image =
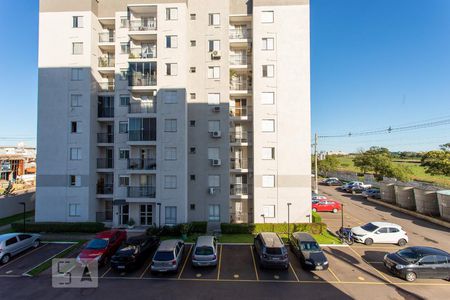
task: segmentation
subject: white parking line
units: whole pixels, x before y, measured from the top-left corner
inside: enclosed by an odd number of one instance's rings
[[[60,254],[72,247],[74,247],[74,245],[72,245],[65,248],[61,251],[57,253],[51,257],[47,259],[23,273],[22,272],[22,276],[33,276],[27,273],[29,272],[41,265],[51,260]]]
[[[22,258],[25,257],[38,250],[41,249],[47,245],[48,244],[43,244],[43,245],[39,247],[34,249],[27,253],[14,259],[15,260],[12,260],[8,263],[2,266],[0,266],[0,269],[2,269],[6,267],[7,266],[8,266],[14,262],[16,262]]]

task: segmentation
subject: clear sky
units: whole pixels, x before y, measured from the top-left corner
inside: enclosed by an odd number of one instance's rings
[[[450,0],[311,0],[311,74],[312,130],[320,135],[331,135],[377,129],[429,120],[438,120],[450,115]],[[0,50],[0,65],[4,69],[0,76],[1,106],[0,145],[13,145],[22,140],[31,145],[35,145],[37,104],[37,71],[38,1],[0,0],[0,30],[4,43]],[[450,142],[450,125],[386,135],[320,140],[319,149],[353,151],[373,145],[386,146],[393,150],[425,150],[437,148],[439,144]]]

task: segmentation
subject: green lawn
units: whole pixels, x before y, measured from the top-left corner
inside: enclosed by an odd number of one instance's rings
[[[18,223],[23,222],[23,213],[21,213],[8,217],[0,219],[0,226],[8,225],[9,224],[14,223]],[[33,218],[35,213],[34,211],[28,211],[30,212],[26,212],[25,215],[26,220],[30,218]]]

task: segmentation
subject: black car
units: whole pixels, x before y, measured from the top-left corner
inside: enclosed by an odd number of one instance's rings
[[[126,242],[124,246],[119,249],[112,257],[110,263],[112,269],[119,271],[129,271],[139,267],[146,259],[150,257],[151,252],[157,248],[160,242],[159,238],[152,236],[142,235],[140,236],[130,237]]]
[[[450,254],[440,249],[429,247],[409,247],[393,253],[386,254],[384,258],[384,265],[394,274],[399,277],[411,282],[419,278],[450,279]]]
[[[317,270],[326,270],[328,267],[328,261],[326,257],[321,249],[319,245],[316,241],[310,234],[302,232],[296,232],[291,235],[290,240],[290,247],[292,251],[300,260],[302,267],[306,269]]]

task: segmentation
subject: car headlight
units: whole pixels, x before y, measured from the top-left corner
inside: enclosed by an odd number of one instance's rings
[[[394,267],[399,270],[405,268],[405,266],[404,265],[400,265],[398,264]]]
[[[322,264],[324,265],[328,265],[328,263],[330,262],[326,261]]]
[[[313,263],[311,261],[307,260],[304,262],[309,265],[312,265]]]

